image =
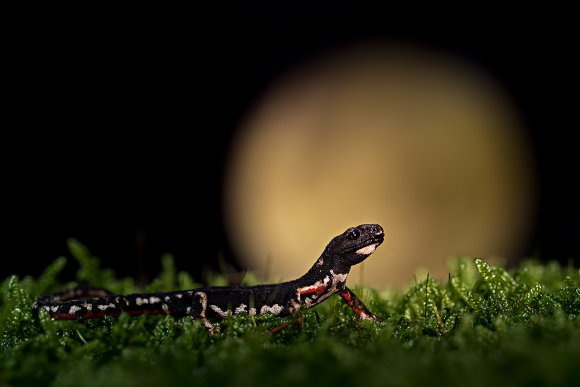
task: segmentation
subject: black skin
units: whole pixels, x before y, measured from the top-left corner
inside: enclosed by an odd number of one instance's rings
[[[301,277],[287,282],[252,286],[229,286],[209,287],[180,291],[143,294],[115,295],[103,289],[87,288],[79,288],[39,298],[33,305],[33,310],[46,309],[52,318],[66,320],[81,318],[88,319],[101,318],[105,316],[119,316],[123,311],[132,315],[147,314],[164,314],[180,317],[189,316],[193,319],[200,319],[208,330],[213,334],[216,330],[209,320],[240,313],[261,314],[274,314],[280,316],[289,316],[304,308],[309,308],[325,300],[333,294],[339,294],[360,319],[366,320],[381,321],[378,317],[371,313],[350,289],[346,285],[346,279],[352,266],[362,262],[384,241],[384,231],[379,224],[362,224],[350,228],[330,241],[314,265]]]

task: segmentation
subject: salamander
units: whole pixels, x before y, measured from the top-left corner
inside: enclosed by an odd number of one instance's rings
[[[46,309],[51,317],[58,320],[87,319],[97,319],[106,316],[118,317],[123,312],[130,315],[153,314],[163,314],[178,317],[188,316],[195,320],[200,320],[212,335],[217,330],[212,323],[215,319],[242,314],[254,315],[271,314],[278,316],[290,316],[302,309],[312,307],[326,300],[334,294],[338,294],[361,320],[380,321],[345,284],[351,267],[363,261],[374,252],[383,241],[385,236],[383,228],[377,224],[362,224],[355,227],[351,227],[330,241],[312,267],[303,275],[296,279],[280,283],[249,286],[218,286],[168,292],[140,293],[125,295],[113,294],[104,289],[86,288],[78,288],[38,298],[32,307],[35,311]]]

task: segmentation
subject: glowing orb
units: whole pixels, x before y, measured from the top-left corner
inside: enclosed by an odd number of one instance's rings
[[[330,239],[350,226],[365,223],[380,223],[386,231],[385,241],[370,258],[352,270],[349,284],[363,283],[381,288],[409,283],[418,269],[428,270],[433,278],[447,277],[446,258],[451,255],[498,256],[512,258],[527,240],[533,203],[533,185],[528,145],[516,113],[507,97],[491,77],[467,63],[444,54],[407,47],[364,46],[336,52],[306,63],[275,83],[259,102],[241,127],[229,160],[224,201],[228,233],[235,250],[247,267],[270,280],[290,279],[301,275],[312,265]]]

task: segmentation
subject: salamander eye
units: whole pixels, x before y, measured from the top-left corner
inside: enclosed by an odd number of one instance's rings
[[[352,229],[347,235],[350,240],[354,240],[359,238],[360,236],[360,231],[357,229]]]

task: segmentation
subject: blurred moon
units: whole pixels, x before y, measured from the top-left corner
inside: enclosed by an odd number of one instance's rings
[[[534,206],[533,173],[529,144],[512,103],[496,82],[482,70],[448,54],[407,46],[374,44],[347,48],[320,56],[294,69],[271,86],[247,117],[235,138],[226,173],[224,199],[226,228],[235,251],[249,269],[269,280],[286,280],[302,275],[314,262],[330,239],[350,226],[365,223],[380,223],[386,231],[386,240],[374,254],[350,273],[349,284],[362,284],[379,288],[394,287],[409,283],[418,270],[429,271],[432,278],[447,278],[447,256],[464,254],[482,257],[502,256],[513,260],[529,236],[529,225]]]

